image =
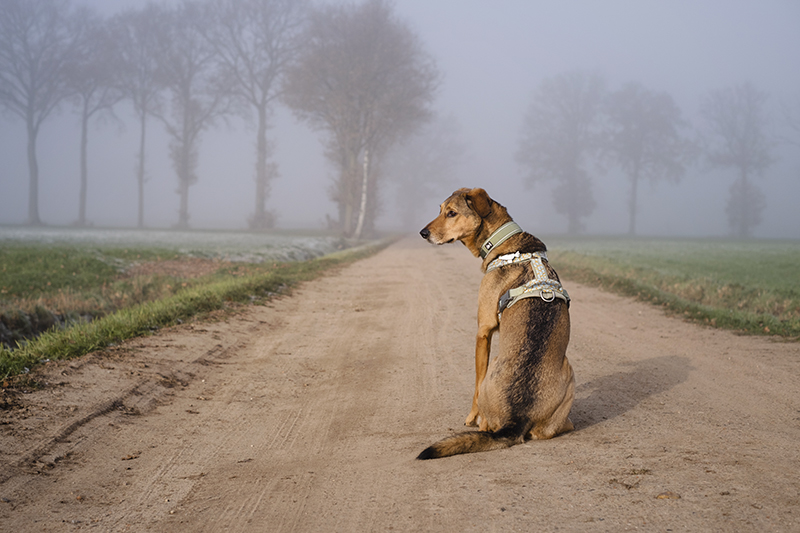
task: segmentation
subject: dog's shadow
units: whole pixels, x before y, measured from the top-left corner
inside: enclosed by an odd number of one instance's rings
[[[632,369],[619,371],[605,376],[595,378],[576,387],[576,396],[570,416],[577,432],[601,422],[615,418],[631,410],[647,398],[673,388],[687,379],[691,368],[688,358],[677,356],[662,356],[625,364]]]

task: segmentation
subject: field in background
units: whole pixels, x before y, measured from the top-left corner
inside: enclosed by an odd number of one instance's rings
[[[308,260],[343,248],[347,245],[342,238],[320,232],[300,231],[256,232],[218,231],[179,231],[161,230],[56,228],[50,227],[36,228],[9,226],[0,226],[0,247],[19,245],[71,246],[77,248],[124,249],[129,248],[165,250],[188,256],[229,260],[243,262],[286,261]]]
[[[346,253],[337,259],[327,254],[348,244],[332,236],[304,234],[273,235],[229,232],[157,232],[55,229],[27,230],[0,227],[0,377],[12,375],[47,358],[71,357],[181,320],[235,302],[257,301],[294,283],[312,277],[329,266],[360,257],[360,252]],[[596,286],[652,302],[692,320],[745,332],[800,338],[800,241],[747,241],[635,238],[572,238],[562,237],[545,238],[551,261],[563,278]],[[36,341],[27,341],[45,331]]]
[[[32,339],[46,332],[59,336],[83,335],[81,326],[133,309],[144,310],[146,318],[129,318],[114,326],[115,331],[103,333],[104,337],[125,338],[123,331],[136,321],[141,323],[133,330],[156,328],[201,311],[218,308],[226,301],[246,301],[261,298],[331,264],[318,259],[348,246],[347,242],[335,236],[305,233],[184,232],[55,228],[0,228],[0,360],[0,367],[12,361],[11,353],[21,344],[28,350]],[[70,339],[70,344],[93,346],[92,342]],[[51,342],[61,352],[65,351],[63,346]],[[162,307],[154,312],[156,303]]]
[[[792,337],[800,336],[800,241],[727,240],[721,239],[617,238],[559,237],[546,239],[552,264],[563,277],[651,301],[690,318],[710,325],[730,328],[750,333],[777,334]]]

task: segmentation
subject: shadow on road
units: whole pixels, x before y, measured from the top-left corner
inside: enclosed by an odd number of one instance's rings
[[[577,431],[587,428],[602,421],[612,419],[633,409],[641,402],[651,396],[667,391],[686,380],[692,368],[687,357],[676,356],[661,356],[640,361],[622,364],[631,368],[627,370],[623,370],[604,376],[594,378],[576,387],[576,397],[570,416]]]

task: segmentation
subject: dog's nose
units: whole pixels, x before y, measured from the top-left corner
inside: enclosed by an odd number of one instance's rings
[[[427,228],[423,228],[420,232],[421,237],[427,240],[429,237],[430,236],[430,232]]]

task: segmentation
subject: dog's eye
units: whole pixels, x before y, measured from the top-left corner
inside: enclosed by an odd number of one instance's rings
[[[446,217],[449,218],[455,217],[457,214],[456,212],[451,210],[446,213]]]

